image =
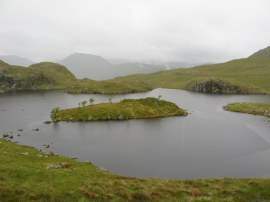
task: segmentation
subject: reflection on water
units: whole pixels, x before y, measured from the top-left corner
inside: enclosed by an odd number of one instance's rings
[[[113,102],[119,101],[124,98],[138,98],[151,96],[156,97],[162,94],[162,99],[174,102],[181,107],[187,109],[191,114],[186,117],[176,117],[160,119],[144,120],[112,121],[76,123],[61,122],[54,124],[47,125],[42,122],[48,120],[51,109],[58,106],[62,108],[76,107],[80,101],[94,97],[95,103],[108,102],[109,95],[72,95],[59,92],[29,92],[0,95],[0,133],[12,131],[15,135],[14,141],[41,148],[43,144],[50,144],[49,150],[60,154],[79,158],[81,160],[88,160],[111,171],[129,176],[175,178],[181,179],[215,177],[270,177],[270,163],[269,159],[270,153],[270,123],[267,118],[224,111],[221,107],[231,102],[243,101],[270,102],[270,96],[262,95],[211,95],[194,93],[180,90],[157,89],[151,92],[126,95],[113,95]],[[32,128],[39,128],[41,131],[33,131]],[[23,132],[17,132],[19,128],[24,128]],[[17,138],[16,133],[22,134]]]

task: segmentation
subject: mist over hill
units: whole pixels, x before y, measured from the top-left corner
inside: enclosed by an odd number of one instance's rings
[[[110,81],[98,81],[87,79],[78,79],[64,66],[57,63],[49,62],[43,62],[31,65],[32,66],[27,67],[10,65],[4,61],[0,60],[0,93],[11,91],[32,90],[39,90],[60,89],[68,91],[70,93],[100,93],[104,94],[106,93],[111,94],[143,92],[153,89],[144,82],[131,80],[127,82],[122,83]]]
[[[129,75],[134,74],[141,74],[152,73],[165,70],[170,70],[178,68],[186,68],[196,66],[196,64],[191,64],[183,62],[173,61],[164,61],[166,62],[158,61],[140,62],[121,59],[117,60],[107,60],[100,56],[90,54],[82,53],[74,53],[65,58],[57,63],[61,64],[67,67],[76,77],[80,79],[87,78],[95,80],[103,80],[112,79],[116,77]],[[22,57],[14,55],[0,55],[0,60],[1,60],[11,65],[26,67],[28,67],[34,64],[34,62],[27,58]]]
[[[71,55],[60,61],[59,63],[65,66],[78,78],[82,78],[101,79],[106,79],[107,76],[107,72],[103,72],[105,71],[103,70],[110,69],[112,65],[107,61],[101,57],[99,56],[81,53],[75,53]]]
[[[142,64],[145,65],[149,65],[149,66],[161,68],[163,70],[168,70],[180,68],[187,68],[196,66],[201,65],[206,63],[195,63],[179,61],[175,60],[176,61],[164,61],[156,60],[152,61],[152,60],[142,62],[136,61],[133,60],[133,61],[122,59],[110,59],[109,62],[116,65],[123,64],[130,64],[128,63],[140,65]]]
[[[26,67],[31,65],[35,63],[34,62],[27,58],[22,57],[14,55],[0,55],[0,60],[2,60],[7,63],[11,65],[26,66]]]
[[[90,54],[80,53],[75,53],[58,62],[63,65],[64,65],[78,78],[88,78],[96,80],[102,80],[111,79],[115,77],[121,76],[125,76],[130,74],[147,73],[151,73],[164,70],[164,69],[161,65],[157,65],[138,63],[129,63],[113,64],[102,57]]]
[[[190,90],[199,92],[216,93],[238,93],[242,94],[253,93],[266,93],[270,94],[270,85],[269,81],[270,75],[270,47],[267,47],[246,58],[238,59],[223,63],[203,65],[190,68],[182,68],[146,74],[139,74],[139,71],[158,70],[158,68],[138,63],[130,63],[120,64],[115,66],[101,57],[85,54],[73,54],[63,61],[72,65],[68,68],[60,64],[49,62],[43,62],[26,67],[10,65],[0,60],[0,90],[5,91],[19,89],[67,89],[73,93],[117,93],[140,92],[149,90],[160,87]],[[89,79],[75,79],[76,73],[81,75],[81,78],[85,77],[97,79],[104,79],[107,77],[118,77],[114,79],[106,81],[96,81]],[[122,76],[125,74],[131,74],[130,68],[138,73],[127,76]]]
[[[137,75],[132,75],[124,77],[121,77],[114,79],[119,82],[122,81],[134,80],[143,81],[153,88],[168,88],[183,89],[201,92],[213,93],[217,92],[226,93],[266,93],[270,94],[270,47],[258,51],[246,58],[232,60],[224,63],[203,65],[190,68],[184,68],[159,72],[153,74]]]

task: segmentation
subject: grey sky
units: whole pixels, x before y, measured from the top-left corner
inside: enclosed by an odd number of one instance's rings
[[[27,57],[35,61],[60,59],[74,52],[84,52],[99,55],[109,59],[126,59],[142,61],[174,60],[192,62],[218,62],[246,56],[260,49],[270,45],[270,0],[264,0],[22,0],[0,0],[0,54],[12,54]]]

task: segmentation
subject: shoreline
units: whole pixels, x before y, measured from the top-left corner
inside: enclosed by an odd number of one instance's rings
[[[44,153],[39,151],[32,147],[20,145],[1,138],[0,139],[0,157],[1,161],[0,170],[0,184],[2,188],[0,190],[0,198],[4,201],[16,200],[22,197],[25,201],[36,200],[43,201],[46,197],[46,200],[62,200],[69,201],[80,200],[119,201],[135,201],[139,200],[148,201],[167,201],[192,200],[224,201],[270,200],[270,196],[268,190],[270,190],[270,178],[223,178],[180,180],[172,179],[127,177],[112,173],[88,162],[80,162],[71,158],[51,153]],[[36,183],[41,180],[42,183]]]

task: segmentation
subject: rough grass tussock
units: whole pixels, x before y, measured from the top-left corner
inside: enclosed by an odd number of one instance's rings
[[[149,178],[145,179],[126,177],[110,173],[86,162],[78,162],[72,159],[51,153],[43,153],[31,147],[22,146],[0,138],[0,198],[1,202],[14,201],[57,201],[61,202],[86,201],[170,201],[253,201],[270,201],[270,179],[234,179],[230,178],[220,179],[209,179],[187,180],[182,181],[176,180]],[[70,166],[55,167],[58,164]]]

